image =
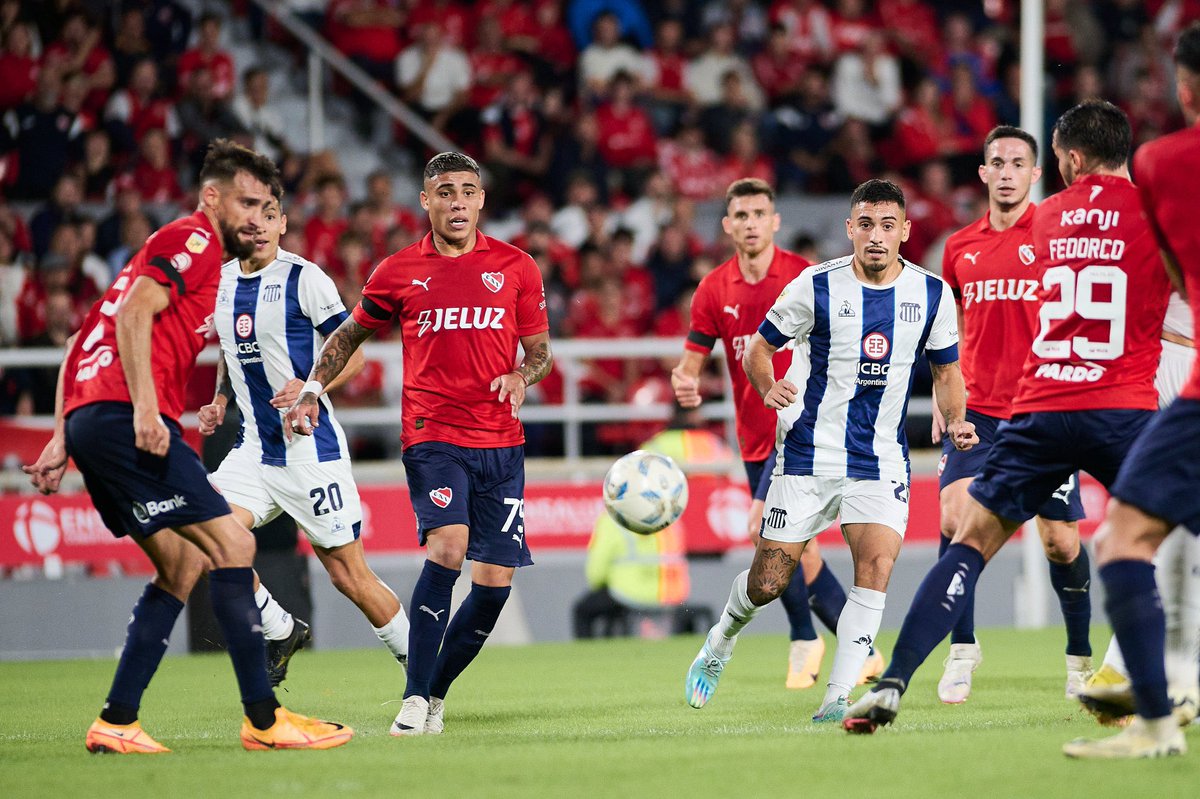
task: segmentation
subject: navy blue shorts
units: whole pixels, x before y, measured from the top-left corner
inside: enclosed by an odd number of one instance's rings
[[[943,436],[943,454],[938,468],[939,492],[960,479],[974,478],[980,473],[996,439],[998,427],[1006,420],[967,409],[966,420],[974,424],[980,440],[971,450],[961,451],[955,448],[949,436]],[[1050,497],[1037,511],[1037,515],[1048,520],[1074,522],[1086,517],[1082,502],[1078,475],[1076,471],[1056,489]]]
[[[1200,533],[1200,448],[1200,400],[1178,399],[1157,415],[1138,439],[1127,457],[1111,490],[1114,497],[1147,513],[1176,525],[1184,525],[1195,535]]]
[[[178,424],[163,417],[170,432],[169,450],[163,458],[135,448],[132,405],[118,402],[100,402],[80,407],[67,417],[65,430],[67,448],[84,478],[87,490],[106,527],[118,538],[131,533],[144,537],[163,529],[199,523],[230,514],[229,505],[213,485],[197,453],[184,441]]]
[[[1019,415],[999,426],[994,443],[982,469],[969,488],[970,495],[999,517],[1022,523],[1034,516],[1059,487],[1076,471],[1086,471],[1108,489],[1112,486],[1134,442],[1153,416],[1154,411],[1125,409],[1060,412],[1039,412]]]
[[[425,544],[426,531],[452,524],[463,524],[469,527],[467,558],[476,562],[513,567],[527,566],[533,563],[525,538],[524,517],[524,449],[520,446],[501,448],[469,448],[441,442],[425,442],[408,447],[402,455],[413,507],[417,520],[419,543]]]
[[[765,500],[771,481],[771,476],[777,460],[776,450],[773,448],[766,459],[759,461],[743,461],[753,500]]]

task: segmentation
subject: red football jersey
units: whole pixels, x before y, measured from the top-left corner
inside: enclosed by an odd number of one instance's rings
[[[1158,409],[1158,396],[1153,382],[1161,353],[1161,333],[1169,292],[1169,283],[1135,185],[1120,177],[1087,175],[1041,204],[1035,213],[1033,227],[1035,257],[1042,270],[1038,327],[1013,405],[1013,413],[1102,409]]]
[[[1200,234],[1190,213],[1194,176],[1200,173],[1200,128],[1194,127],[1157,139],[1142,146],[1134,157],[1135,177],[1143,199],[1148,219],[1162,248],[1173,255],[1183,272],[1193,318],[1200,316],[1200,263],[1196,259],[1196,253],[1200,251]],[[1194,361],[1192,371],[1180,396],[1200,401],[1200,362]]]
[[[457,258],[442,256],[433,245],[432,234],[381,261],[362,290],[363,298],[353,311],[354,320],[367,329],[378,329],[396,318],[403,342],[402,446],[406,448],[427,440],[478,448],[499,448],[524,443],[522,423],[512,417],[509,402],[497,402],[497,393],[489,388],[492,380],[514,369],[519,338],[549,330],[544,292],[539,268],[530,256],[507,243],[478,234],[475,250]]]
[[[999,232],[990,225],[989,214],[950,236],[945,245],[943,260],[943,277],[952,289],[962,314],[961,366],[967,391],[967,407],[980,413],[1003,419],[1010,419],[1012,403],[1036,329],[1040,272],[1034,257],[1032,228],[1035,207],[1032,203],[1014,226]]]
[[[222,247],[208,218],[200,211],[170,223],[151,236],[88,313],[64,373],[64,413],[85,405],[103,401],[131,402],[117,347],[115,318],[124,294],[139,276],[145,275],[170,289],[170,304],[154,318],[151,364],[160,413],[176,421],[184,409],[187,383],[211,325],[223,259]]]
[[[765,278],[757,283],[749,284],[740,271],[735,255],[702,279],[693,297],[691,309],[691,331],[685,343],[687,349],[707,355],[718,338],[723,342],[733,387],[737,435],[742,458],[747,461],[764,460],[775,445],[777,417],[776,411],[766,407],[742,368],[741,361],[749,341],[784,288],[810,264],[804,259],[777,246]],[[774,358],[776,380],[784,378],[793,353],[781,349]]]

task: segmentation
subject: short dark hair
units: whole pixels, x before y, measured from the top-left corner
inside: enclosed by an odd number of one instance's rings
[[[1011,138],[1018,139],[1024,142],[1030,147],[1035,163],[1038,158],[1038,144],[1036,138],[1026,131],[1014,126],[1006,125],[1001,125],[992,129],[985,139],[983,150],[986,161],[988,148],[998,139]]]
[[[899,186],[890,180],[882,179],[872,179],[864,182],[857,187],[851,195],[850,204],[851,208],[860,203],[874,204],[885,203],[896,203],[902,211],[906,208],[904,193]]]
[[[201,184],[211,180],[227,183],[232,182],[238,172],[245,172],[268,186],[272,195],[277,199],[282,199],[283,191],[279,170],[273,161],[265,156],[228,139],[222,138],[211,141],[208,147],[199,177]]]
[[[1124,112],[1116,106],[1104,100],[1092,99],[1080,103],[1064,112],[1055,123],[1053,130],[1058,147],[1062,150],[1076,150],[1082,152],[1088,161],[1105,168],[1118,169],[1127,163],[1132,143],[1132,132],[1128,118]]]
[[[242,76],[243,85],[247,85],[253,79],[261,75],[269,75],[268,71],[264,67],[257,65],[248,68],[243,71]]]
[[[734,198],[762,195],[766,197],[773,203],[775,199],[775,193],[772,187],[764,180],[757,178],[742,178],[735,181],[729,185],[725,197],[726,211]]]
[[[435,176],[455,172],[472,172],[478,176],[482,173],[476,160],[465,154],[456,152],[443,152],[434,156],[427,162],[423,174],[424,179],[431,179]]]
[[[1197,76],[1200,76],[1200,19],[1189,24],[1180,35],[1174,51],[1174,57],[1175,63]]]

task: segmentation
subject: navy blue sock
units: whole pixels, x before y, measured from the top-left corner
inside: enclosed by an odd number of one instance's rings
[[[836,634],[839,618],[846,601],[846,594],[838,579],[822,559],[820,571],[808,586],[809,604],[813,613],[827,629]]]
[[[438,656],[433,677],[429,687],[430,696],[445,698],[451,684],[466,668],[478,654],[491,633],[502,610],[511,592],[511,586],[491,587],[473,584],[470,593],[452,619],[446,631],[444,643]]]
[[[214,615],[224,635],[237,679],[243,703],[252,722],[261,729],[263,706],[274,702],[274,694],[267,675],[266,646],[262,633],[260,612],[254,600],[253,570],[247,567],[213,569],[209,572],[210,594]],[[250,715],[250,705],[254,705],[254,715]]]
[[[984,558],[978,550],[963,544],[951,544],[923,580],[914,598],[904,621],[888,667],[882,678],[893,681],[892,687],[899,686],[902,691],[907,688],[913,674],[933,650],[950,632],[966,604],[966,600],[973,595],[976,583],[985,564]]]
[[[429,697],[431,684],[448,624],[453,587],[461,572],[446,568],[427,559],[415,586],[409,608],[410,613],[409,656],[407,670],[407,682],[404,697],[415,696]]]
[[[1089,639],[1091,611],[1090,594],[1090,563],[1086,548],[1081,543],[1077,558],[1069,564],[1049,562],[1050,581],[1058,597],[1067,631],[1066,655],[1090,656],[1092,652]]]
[[[1151,563],[1137,560],[1119,560],[1101,567],[1099,571],[1105,587],[1105,608],[1124,657],[1135,697],[1138,714],[1147,719],[1163,718],[1171,713],[1171,704],[1168,696],[1164,662],[1165,640],[1165,617],[1155,580],[1155,568]]]
[[[976,643],[974,631],[974,591],[968,596],[964,598],[962,613],[951,632],[951,644],[972,644]],[[939,559],[944,555],[946,550],[950,545],[951,539],[942,534],[939,538],[939,548],[938,553]]]
[[[129,724],[136,720],[142,696],[166,652],[168,639],[183,605],[177,598],[150,582],[134,607],[121,657],[104,708],[100,714],[101,719],[112,724]]]
[[[803,573],[802,567],[797,567],[793,574],[789,583],[780,598],[790,625],[790,640],[814,640],[817,636],[812,619],[812,613],[809,606],[809,596]]]

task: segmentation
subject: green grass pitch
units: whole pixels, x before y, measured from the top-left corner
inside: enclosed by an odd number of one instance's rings
[[[450,692],[444,736],[394,740],[386,734],[403,692],[400,671],[382,650],[300,653],[279,699],[295,710],[352,724],[358,736],[342,749],[320,752],[243,752],[237,738],[240,715],[231,666],[223,655],[167,658],[145,699],[141,718],[148,731],[175,752],[162,756],[91,756],[83,748],[83,735],[104,697],[115,664],[111,661],[0,663],[0,791],[6,797],[310,797],[384,796],[509,797],[732,798],[777,796],[891,799],[946,797],[1185,797],[1200,792],[1200,752],[1171,760],[1106,763],[1068,761],[1058,749],[1066,739],[1106,733],[1063,698],[1062,631],[986,630],[980,635],[985,655],[971,700],[962,706],[941,706],[934,695],[945,644],[918,674],[896,726],[863,738],[809,722],[821,690],[790,692],[783,688],[786,643],[782,637],[745,635],[712,703],[698,712],[684,704],[683,676],[700,643],[699,636],[656,641],[624,640],[487,648]],[[1200,728],[1192,727],[1188,743],[1200,750]],[[893,632],[880,637],[885,653],[894,639]]]

